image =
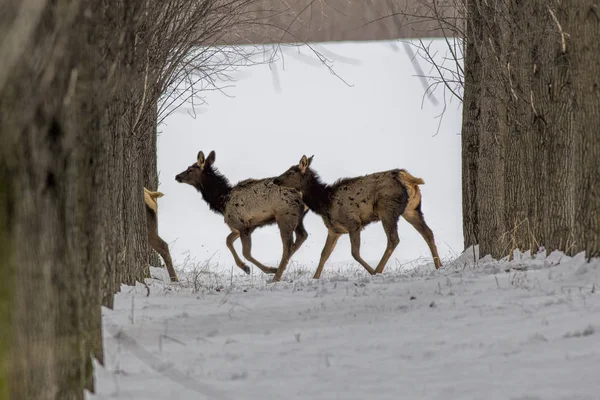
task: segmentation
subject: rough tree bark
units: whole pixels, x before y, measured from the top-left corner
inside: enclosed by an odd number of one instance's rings
[[[465,52],[465,67],[462,125],[462,190],[463,224],[464,245],[465,249],[470,246],[478,244],[479,220],[477,204],[477,186],[479,151],[479,134],[480,128],[479,119],[481,108],[482,61],[477,46],[481,46],[484,34],[483,20],[479,18],[471,18],[466,26],[467,38],[463,40]],[[475,1],[468,2],[467,15],[474,15],[478,13]]]
[[[100,320],[101,282],[108,255],[116,253],[110,240],[112,233],[108,152],[104,152],[108,139],[106,105],[111,95],[111,67],[120,54],[120,31],[107,29],[112,21],[123,21],[124,28],[132,15],[131,6],[106,2],[69,2],[38,3],[39,20],[29,25],[14,18],[24,6],[29,13],[35,8],[16,2],[1,3],[0,14],[9,18],[0,18],[0,31],[9,44],[23,37],[29,38],[17,56],[6,57],[12,61],[0,66],[0,179],[0,235],[2,239],[1,274],[4,280],[0,294],[2,329],[11,328],[0,340],[0,382],[8,384],[0,390],[0,395],[14,399],[83,399],[83,387],[93,390],[91,355],[102,361]],[[0,48],[0,55],[10,54],[11,48]],[[135,202],[141,204],[141,190]]]
[[[513,249],[537,251],[542,245],[547,251],[560,250],[570,254],[585,250],[588,257],[600,254],[600,204],[599,200],[600,142],[595,137],[600,129],[600,42],[600,10],[596,1],[570,2],[533,0],[525,2],[468,0],[467,58],[465,64],[465,107],[463,123],[463,177],[465,245],[479,243],[481,255],[490,254],[495,257],[510,255]],[[473,157],[474,142],[479,146],[479,156]],[[480,126],[474,139],[473,126]],[[485,27],[482,36],[477,29]],[[475,112],[479,100],[479,113]]]
[[[466,151],[463,155],[463,185],[464,234],[465,246],[479,243],[481,255],[491,253],[495,254],[499,245],[498,240],[503,231],[504,203],[503,184],[504,180],[503,161],[504,157],[503,150],[504,145],[501,112],[502,108],[497,87],[497,70],[501,53],[499,42],[500,33],[496,3],[477,0],[467,1],[468,20],[467,25],[467,59],[465,63],[465,79],[463,125],[463,147]]]
[[[158,190],[159,183],[157,169],[157,135],[158,111],[154,100],[154,107],[151,107],[151,111],[145,114],[140,124],[141,135],[144,137],[141,159],[144,186],[150,190],[154,191]],[[158,268],[165,268],[157,252],[148,245],[148,261],[150,266]]]
[[[81,276],[72,253],[78,250],[75,230],[83,226],[68,226],[67,219],[74,215],[67,205],[78,205],[65,178],[77,170],[80,159],[74,154],[76,138],[73,132],[68,131],[69,116],[65,114],[64,103],[68,101],[73,81],[68,74],[57,71],[71,71],[77,67],[76,54],[82,50],[72,37],[62,34],[67,31],[79,31],[81,15],[78,1],[42,8],[39,26],[35,27],[28,45],[9,72],[0,97],[2,113],[0,127],[2,169],[8,190],[4,213],[8,214],[9,255],[7,269],[12,270],[13,297],[10,301],[9,317],[12,330],[8,366],[10,398],[21,399],[53,398],[60,395],[64,398],[77,398],[76,394],[82,387],[78,371],[83,365],[79,348],[84,343],[75,321],[82,305],[80,300]],[[1,30],[6,33],[13,27],[4,25]],[[8,3],[8,9],[19,5]]]
[[[571,39],[568,44],[567,52],[570,69],[571,91],[573,106],[571,119],[574,126],[573,142],[571,148],[570,168],[574,183],[572,192],[573,200],[571,207],[573,226],[573,235],[576,239],[576,250],[585,250],[588,257],[600,257],[600,142],[599,138],[600,126],[600,40],[600,6],[597,1],[588,1],[576,9],[560,9],[557,15],[563,25],[562,29],[570,34]],[[555,38],[560,33],[554,32]]]

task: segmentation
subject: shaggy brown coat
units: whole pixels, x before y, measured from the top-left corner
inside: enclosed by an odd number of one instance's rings
[[[328,230],[328,235],[314,279],[318,279],[326,262],[342,234],[348,233],[350,237],[352,257],[358,262],[371,274],[382,273],[386,264],[399,242],[397,227],[399,217],[403,216],[424,238],[430,249],[436,270],[441,265],[434,239],[433,233],[425,222],[421,208],[421,196],[419,185],[424,184],[422,179],[414,177],[405,170],[397,169],[375,173],[359,177],[340,179],[332,185],[323,184],[315,171],[310,168],[312,157],[303,156],[298,165],[294,165],[274,180],[275,184],[296,189],[303,193],[303,200],[310,209],[321,216]],[[360,257],[360,232],[367,225],[376,221],[381,221],[387,237],[387,247],[375,271]]]
[[[197,189],[212,210],[224,216],[224,221],[233,232],[226,238],[226,244],[232,255],[237,266],[249,274],[251,269],[242,262],[234,248],[233,243],[239,237],[242,243],[242,252],[244,257],[266,273],[276,273],[272,281],[279,281],[291,256],[297,251],[308,236],[303,224],[305,209],[300,193],[294,189],[281,187],[273,184],[272,178],[258,179],[248,179],[240,182],[234,186],[213,166],[216,156],[213,150],[206,158],[200,150],[196,162],[175,177],[176,181],[189,184]],[[283,246],[283,254],[278,268],[267,267],[254,258],[251,253],[251,234],[256,228],[269,225],[274,223],[278,225]],[[292,241],[294,231],[296,235],[296,242]]]

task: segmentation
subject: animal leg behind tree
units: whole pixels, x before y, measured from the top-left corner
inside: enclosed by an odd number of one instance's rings
[[[375,270],[375,273],[382,273],[388,261],[399,242],[399,239],[397,231],[397,218],[391,217],[385,217],[381,219],[383,227],[387,237],[387,246],[382,257]]]
[[[250,267],[248,266],[241,260],[236,251],[233,244],[240,236],[240,233],[237,231],[233,231],[226,237],[226,244],[232,255],[234,259],[236,266],[243,270],[245,273],[250,274]]]
[[[148,241],[149,245],[161,256],[165,264],[171,280],[173,282],[179,282],[173,266],[169,250],[168,244],[158,236],[158,225],[156,213],[147,205],[146,209]]]
[[[418,231],[425,240],[431,252],[436,270],[441,266],[440,260],[435,242],[433,233],[425,222],[424,217],[421,211],[417,209],[418,210],[414,210],[406,211],[402,215],[405,219],[408,222]]]
[[[264,265],[254,258],[251,254],[251,249],[252,243],[250,234],[245,232],[240,232],[240,237],[242,244],[242,252],[244,257],[255,265],[265,273],[273,274],[277,272],[277,268],[268,267]]]
[[[372,276],[376,272],[361,258],[360,253],[360,228],[358,228],[349,232],[350,239],[351,245],[351,253],[354,259],[362,265]]]
[[[164,261],[169,275],[172,282],[178,282],[178,278],[174,269],[168,246],[169,245],[156,234],[151,234],[149,242],[152,248],[160,254]]]
[[[280,234],[282,242],[283,250],[281,259],[280,264],[274,277],[272,281],[275,282],[280,281],[283,273],[288,263],[292,253],[293,239],[293,234],[292,230],[288,229],[279,225],[280,230]]]
[[[321,275],[324,265],[330,256],[336,245],[338,240],[341,235],[335,232],[329,231],[328,234],[325,245],[322,251],[317,269],[312,279],[319,279]]]

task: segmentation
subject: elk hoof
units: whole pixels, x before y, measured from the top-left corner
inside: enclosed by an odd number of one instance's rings
[[[245,273],[249,275],[251,271],[249,266],[245,265],[243,265],[242,269]]]

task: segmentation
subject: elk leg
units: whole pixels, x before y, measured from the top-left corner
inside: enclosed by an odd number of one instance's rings
[[[338,240],[341,235],[332,231],[328,231],[328,234],[325,245],[322,251],[317,269],[312,279],[319,279],[321,275],[324,265],[330,256],[337,243]]]
[[[283,251],[281,261],[276,273],[271,282],[276,282],[280,280],[285,269],[288,263],[292,253],[293,241],[293,231],[280,227],[280,233],[283,247]]]
[[[173,266],[172,261],[167,243],[159,237],[158,232],[157,214],[146,205],[147,232],[148,234],[148,243],[162,258],[166,266],[171,282],[179,282]]]
[[[152,248],[162,257],[164,261],[169,275],[172,282],[178,282],[178,278],[174,269],[168,246],[169,245],[156,234],[152,232],[149,237],[149,242]]]
[[[405,211],[402,215],[407,222],[408,222],[419,232],[426,242],[431,252],[436,270],[441,266],[441,264],[439,256],[435,242],[433,233],[426,223],[423,215],[418,206],[416,210],[409,210]]]
[[[232,255],[234,259],[236,266],[243,270],[246,274],[250,274],[250,267],[245,264],[239,257],[233,245],[235,241],[240,237],[240,233],[237,231],[233,231],[226,237],[226,244]]]
[[[372,276],[376,272],[361,258],[360,253],[360,229],[356,229],[349,232],[350,239],[351,245],[351,253],[354,259],[362,265]]]
[[[308,234],[304,227],[303,222],[301,219],[298,225],[295,230],[296,239],[292,246],[291,251],[290,257],[297,251],[306,240],[308,236]]]
[[[251,246],[252,246],[250,234],[244,232],[240,232],[240,237],[242,244],[242,252],[244,257],[255,265],[265,273],[273,274],[277,272],[277,268],[268,267],[264,265],[254,258],[252,257],[251,252]]]
[[[387,246],[381,259],[375,270],[375,274],[382,273],[384,268],[392,254],[395,249],[399,243],[399,239],[397,231],[397,219],[391,218],[386,218],[381,220],[387,237]]]

